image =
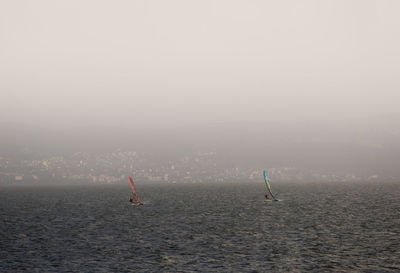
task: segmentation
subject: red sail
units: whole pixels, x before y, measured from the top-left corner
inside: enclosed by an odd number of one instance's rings
[[[140,204],[141,204],[141,202],[136,192],[135,184],[134,183],[133,179],[129,176],[128,176],[130,183],[133,194],[136,199],[137,203]]]

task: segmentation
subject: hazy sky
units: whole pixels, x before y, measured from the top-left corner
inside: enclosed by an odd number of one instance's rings
[[[304,120],[311,119],[341,119],[399,113],[400,91],[400,1],[370,0],[312,0],[308,1],[292,0],[195,1],[185,0],[102,1],[96,0],[63,1],[47,0],[26,1],[2,0],[0,6],[0,121],[53,125],[94,124],[98,125],[125,124],[132,126],[173,126],[184,123],[211,122]]]

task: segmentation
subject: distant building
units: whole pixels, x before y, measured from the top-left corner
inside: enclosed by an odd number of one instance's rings
[[[22,181],[23,179],[23,175],[16,175],[15,177],[15,181]]]
[[[160,176],[156,176],[152,177],[154,176],[150,176],[147,178],[151,181],[162,181],[162,177]]]

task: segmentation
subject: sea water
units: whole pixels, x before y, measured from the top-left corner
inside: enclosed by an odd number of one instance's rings
[[[137,184],[138,193],[145,205],[140,207],[132,206],[129,202],[130,189],[128,184],[116,186],[0,187],[0,272],[347,272],[400,272],[400,183],[319,183],[312,184],[274,183],[273,190],[281,202],[266,202],[264,198],[264,186],[262,181],[258,183],[212,184]]]

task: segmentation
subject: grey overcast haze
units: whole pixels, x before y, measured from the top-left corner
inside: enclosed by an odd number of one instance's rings
[[[40,1],[0,1],[0,116],[2,122],[19,122],[37,125],[61,126],[122,124],[121,125],[154,127],[196,123],[250,121],[330,120],[398,114],[400,78],[400,32],[399,1],[371,0],[347,1],[231,1]]]
[[[400,0],[0,0],[0,272],[275,272],[400,272]]]
[[[220,1],[151,1],[108,1],[96,0],[42,1],[5,1],[0,1],[0,126],[1,156],[23,155],[28,150],[61,154],[66,151],[109,150],[121,149],[148,152],[153,149],[167,158],[191,150],[217,151],[221,161],[232,167],[242,164],[258,164],[262,167],[297,166],[308,168],[344,168],[350,172],[354,169],[376,169],[370,174],[391,172],[391,177],[399,177],[400,85],[400,1],[342,0]]]

